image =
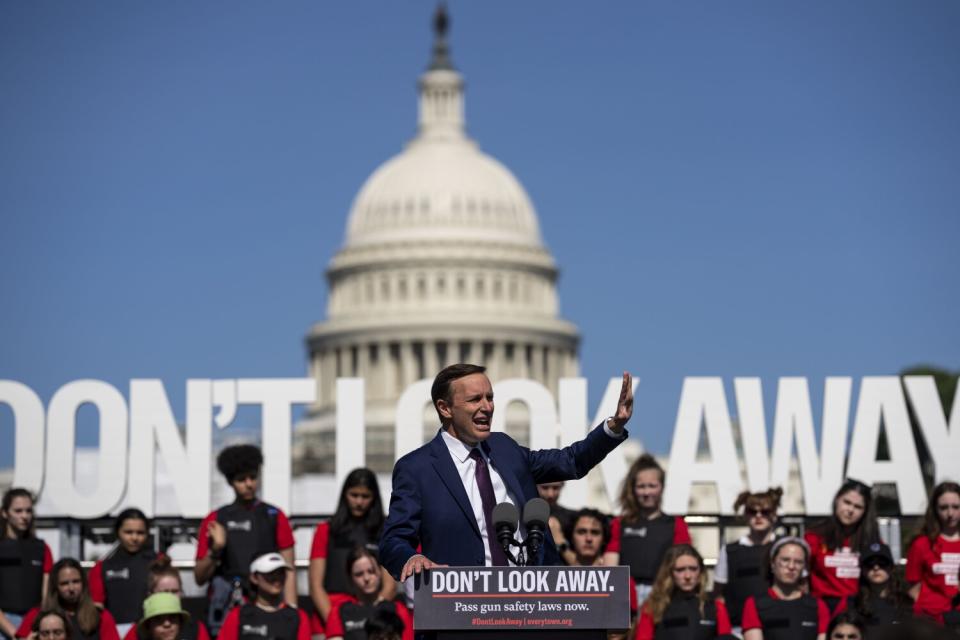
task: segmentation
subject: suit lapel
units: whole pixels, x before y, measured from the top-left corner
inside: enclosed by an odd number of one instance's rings
[[[460,477],[453,462],[449,451],[440,434],[438,434],[431,442],[430,452],[432,457],[433,467],[443,483],[458,505],[474,531],[480,537],[480,532],[471,506]]]

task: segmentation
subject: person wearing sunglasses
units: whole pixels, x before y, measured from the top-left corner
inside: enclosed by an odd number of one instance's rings
[[[810,547],[810,580],[811,594],[824,600],[832,612],[836,611],[841,601],[858,593],[860,573],[859,550],[875,542],[880,541],[874,512],[871,487],[859,481],[847,478],[834,496],[832,515],[806,531],[804,538]]]
[[[741,619],[744,640],[824,640],[830,620],[830,611],[822,600],[806,593],[804,587],[804,576],[809,565],[810,550],[806,542],[801,538],[789,536],[778,539],[771,547],[766,574],[771,586],[765,594],[755,597],[751,596],[746,599]]]
[[[184,597],[180,572],[172,566],[171,559],[165,555],[160,555],[148,568],[146,583],[148,597],[154,594],[170,594],[180,599]],[[188,618],[183,621],[179,635],[178,640],[210,640],[210,635],[206,626],[202,621],[194,618]],[[141,634],[138,626],[133,626],[124,637],[124,640],[147,640],[147,636]]]
[[[714,573],[715,593],[725,600],[734,630],[739,632],[743,607],[747,598],[751,596],[757,597],[767,592],[769,585],[765,576],[765,568],[770,548],[776,537],[775,530],[777,515],[783,491],[778,487],[762,492],[743,491],[734,502],[734,511],[739,513],[750,531],[738,540],[721,547]]]
[[[182,609],[179,597],[171,593],[156,593],[149,595],[142,603],[143,615],[137,627],[140,638],[147,640],[182,640],[184,637],[182,632],[188,625],[191,617],[188,612]]]
[[[288,573],[295,570],[278,551],[256,555],[249,568],[249,582],[254,595],[252,601],[231,609],[224,620],[217,640],[311,640],[310,620],[302,610],[290,606],[283,600]]]
[[[906,592],[897,571],[890,548],[885,543],[873,543],[860,553],[861,572],[859,593],[855,596],[851,596],[841,603],[837,612],[850,611],[856,614],[868,628],[883,627],[901,623],[909,619],[911,615],[912,600]]]

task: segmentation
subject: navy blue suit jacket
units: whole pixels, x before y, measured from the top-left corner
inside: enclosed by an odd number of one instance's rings
[[[409,558],[417,553],[417,545],[422,545],[421,553],[435,563],[456,566],[480,566],[484,565],[485,551],[472,508],[447,446],[439,432],[434,439],[397,461],[393,473],[393,486],[388,515],[379,544],[381,562],[396,579]],[[502,432],[491,433],[483,445],[494,467],[502,477],[509,491],[519,502],[520,510],[529,499],[538,497],[537,484],[578,479],[582,477],[626,438],[619,439],[606,435],[602,423],[580,441],[562,449],[530,451]],[[538,564],[562,564],[548,528]]]

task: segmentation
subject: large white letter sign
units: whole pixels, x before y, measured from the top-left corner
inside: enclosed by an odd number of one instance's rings
[[[716,485],[720,504],[720,513],[730,514],[736,497],[743,487],[738,465],[731,422],[721,377],[689,377],[684,380],[671,450],[669,468],[664,495],[664,511],[684,514],[688,510],[691,485],[696,482],[708,482]],[[701,424],[705,424],[710,451],[710,462],[701,462],[697,460],[700,438]]]
[[[292,406],[296,404],[307,404],[315,401],[316,385],[312,379],[239,379],[237,383],[237,396],[239,404],[262,404],[262,448],[264,459],[264,467],[262,473],[262,495],[266,501],[289,513],[291,501],[291,476]]]
[[[366,466],[365,453],[365,387],[363,378],[338,378],[336,382],[335,468],[336,486],[341,488],[346,477],[353,469]]]
[[[780,486],[787,492],[792,444],[795,436],[805,506],[807,515],[826,515],[832,513],[832,495],[842,482],[850,401],[851,379],[844,377],[827,377],[825,386],[820,455],[818,457],[810,398],[806,379],[799,377],[784,377],[779,380],[775,418],[770,481],[770,486]]]
[[[759,378],[738,378],[734,378],[734,386],[738,419],[747,477],[747,487],[752,492],[764,492],[771,486],[769,449],[766,428],[761,382]]]
[[[120,501],[125,492],[127,460],[127,408],[124,398],[115,388],[104,382],[93,380],[81,380],[66,384],[55,393],[48,408],[47,491],[53,502],[65,513],[76,518],[93,518],[109,513]],[[91,494],[80,493],[74,485],[75,421],[76,413],[80,406],[89,403],[94,405],[100,413],[98,479],[95,491]]]
[[[935,466],[935,483],[940,483],[947,480],[960,481],[960,393],[955,393],[949,426],[936,389],[934,378],[930,376],[905,376],[904,382],[916,418]]]
[[[522,379],[508,379],[499,382],[493,387],[496,406],[491,427],[492,431],[505,431],[508,405],[513,402],[523,402],[529,410],[529,447],[534,450],[556,448],[558,439],[557,411],[553,396],[547,388],[537,381]]]
[[[185,517],[202,518],[208,513],[210,505],[210,477],[212,397],[210,380],[189,380],[187,384],[187,412],[186,447],[182,441],[162,381],[154,379],[134,380],[130,384],[130,457],[126,503],[141,507],[149,517],[155,515],[156,451],[158,447],[168,474],[173,482],[179,508],[178,514]]]
[[[423,444],[424,416],[425,408],[432,403],[430,393],[433,379],[423,379],[412,384],[403,392],[397,402],[396,409],[395,458],[397,460],[418,448]]]
[[[910,426],[905,400],[899,378],[895,376],[863,377],[851,443],[850,456],[847,472],[849,476],[868,483],[894,483],[897,488],[901,514],[910,515],[923,513],[926,505],[926,496],[918,457]],[[877,453],[881,423],[885,428],[890,456],[890,461],[877,461]]]
[[[0,404],[7,404],[12,412],[14,422],[15,452],[15,465],[13,486],[27,488],[35,494],[39,493],[43,484],[44,462],[43,458],[44,446],[44,408],[41,400],[37,394],[27,386],[19,382],[8,380],[0,380]]]

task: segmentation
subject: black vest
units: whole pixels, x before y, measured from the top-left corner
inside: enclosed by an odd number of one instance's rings
[[[340,607],[339,611],[344,633],[344,640],[366,640],[365,624],[367,619],[374,615],[377,610],[383,610],[396,614],[396,605],[391,602],[381,602],[375,605],[350,602],[344,602]]]
[[[266,611],[253,604],[245,604],[240,608],[239,619],[238,640],[296,640],[300,622],[298,610],[287,607],[271,612]]]
[[[699,599],[694,595],[677,594],[673,598],[664,613],[661,622],[656,625],[654,636],[655,640],[708,640],[718,636],[716,606],[712,600],[707,602],[704,607],[704,613],[701,617],[699,609]]]
[[[764,640],[817,640],[819,624],[819,613],[817,600],[813,596],[805,595],[798,599],[790,600],[775,599],[766,593],[755,599],[757,612],[761,622]]]
[[[770,544],[751,546],[743,545],[737,542],[726,545],[727,567],[727,582],[723,587],[723,594],[729,613],[732,625],[740,627],[743,607],[748,597],[752,596],[756,598],[767,593],[769,586],[765,574],[765,562],[770,548]]]
[[[675,528],[675,517],[662,514],[655,519],[629,523],[621,519],[620,526],[621,541],[620,564],[630,566],[631,574],[635,581],[644,584],[652,584],[655,578],[663,557],[667,550],[673,543]]]
[[[912,612],[908,609],[901,609],[888,600],[874,596],[870,596],[866,607],[858,607],[857,596],[849,596],[846,600],[847,610],[856,611],[868,626],[885,626],[903,622],[912,616]]]
[[[100,636],[101,628],[103,621],[103,615],[98,612],[98,622],[95,628],[90,634],[84,634],[83,632],[77,624],[73,616],[68,616],[70,636],[71,640],[99,640]]]
[[[275,507],[259,501],[251,509],[235,502],[216,511],[216,519],[227,531],[227,543],[224,551],[223,562],[218,566],[217,574],[228,577],[237,576],[247,577],[249,567],[256,554],[277,551],[276,531],[278,511]]]
[[[943,615],[945,627],[949,629],[956,629],[960,630],[960,609],[955,609],[945,612]]]
[[[149,565],[156,559],[158,554],[152,550],[148,549],[132,555],[120,546],[113,553],[102,561],[101,569],[106,598],[105,607],[113,616],[118,624],[137,622],[141,618],[143,600],[148,596],[147,582]]]
[[[328,538],[326,562],[324,577],[324,589],[329,593],[348,593],[351,589],[351,582],[346,565],[347,558],[351,550],[357,546],[361,546],[372,552],[376,558],[379,551],[377,544],[370,541],[365,528],[361,526],[349,526],[342,531],[335,533],[330,527]]]
[[[0,610],[20,615],[40,605],[42,597],[42,586],[45,545],[43,541],[36,538],[10,538],[0,541]]]

